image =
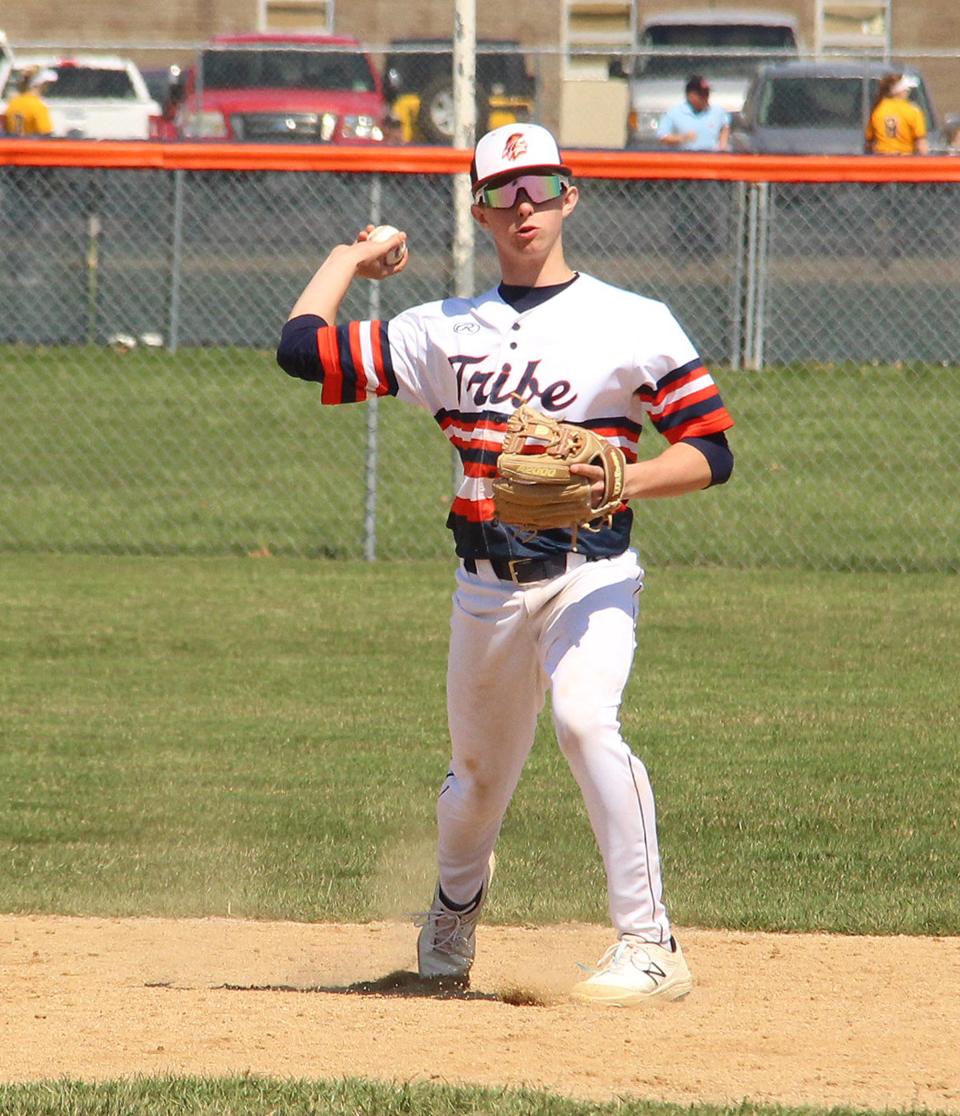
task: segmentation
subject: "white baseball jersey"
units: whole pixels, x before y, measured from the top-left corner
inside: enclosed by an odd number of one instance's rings
[[[635,461],[644,414],[669,442],[721,432],[733,425],[713,380],[686,334],[664,304],[581,274],[558,293],[527,310],[514,309],[494,288],[470,299],[446,299],[411,308],[389,321],[354,321],[333,327],[306,320],[308,345],[300,354],[304,378],[321,379],[323,404],[357,402],[374,395],[390,395],[428,410],[460,455],[464,476],[447,518],[460,556],[474,558],[542,557],[571,547],[570,532],[558,529],[531,535],[496,521],[491,484],[510,413],[523,401],[543,412],[591,428],[621,448],[628,462]],[[628,547],[632,515],[625,503],[601,531],[580,533],[577,548],[592,559],[620,554]]]

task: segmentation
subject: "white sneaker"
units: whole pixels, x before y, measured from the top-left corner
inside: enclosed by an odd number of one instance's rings
[[[618,1006],[632,1006],[654,1000],[675,1000],[686,996],[692,989],[692,977],[676,939],[670,938],[670,948],[646,942],[632,935],[625,935],[607,950],[590,976],[573,987],[571,995],[580,1001]]]
[[[437,884],[431,908],[428,912],[414,916],[415,925],[422,927],[417,943],[419,975],[423,978],[434,979],[465,987],[469,984],[469,973],[475,957],[475,933],[480,914],[485,904],[494,869],[495,859],[492,853],[480,892],[473,906],[464,911],[452,911],[440,899],[440,884]]]

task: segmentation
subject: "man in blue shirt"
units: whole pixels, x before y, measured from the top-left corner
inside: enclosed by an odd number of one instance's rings
[[[701,75],[692,75],[685,85],[685,100],[665,113],[661,119],[657,134],[659,142],[664,146],[686,151],[726,151],[729,134],[730,116],[722,109],[709,105],[710,85]]]

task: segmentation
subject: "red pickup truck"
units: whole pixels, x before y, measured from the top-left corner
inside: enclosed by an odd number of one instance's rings
[[[159,139],[366,144],[382,142],[387,107],[379,74],[368,54],[356,39],[338,36],[298,34],[241,34],[216,36],[201,50],[197,66],[186,69],[172,85],[162,116],[154,120],[153,134]]]

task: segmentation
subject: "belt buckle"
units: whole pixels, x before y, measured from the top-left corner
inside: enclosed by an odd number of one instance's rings
[[[524,559],[508,559],[507,564],[510,575],[511,581],[516,584],[521,584],[518,575],[516,567],[520,563],[529,561],[529,559]]]

